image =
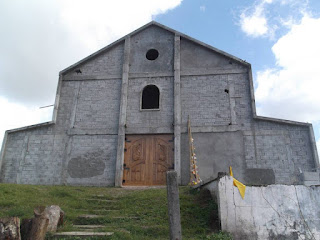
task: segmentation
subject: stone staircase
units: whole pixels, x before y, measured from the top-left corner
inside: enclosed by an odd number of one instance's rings
[[[95,208],[90,210],[84,209],[78,209],[79,214],[71,226],[71,229],[69,226],[70,231],[58,232],[51,236],[55,239],[68,239],[79,238],[79,237],[84,239],[94,237],[101,237],[101,239],[108,239],[108,237],[114,234],[108,226],[108,223],[116,221],[127,221],[138,220],[139,217],[128,215],[125,211],[125,209],[121,210],[121,205],[120,207],[116,199],[110,199],[110,196],[100,195],[95,195],[91,197],[93,198],[81,199],[86,201],[95,206]],[[131,233],[124,229],[120,230],[129,234]]]

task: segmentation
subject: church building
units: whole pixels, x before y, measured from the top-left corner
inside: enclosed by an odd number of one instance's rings
[[[189,183],[190,175],[190,167],[188,127],[188,119],[190,119],[199,173],[202,180],[216,178],[219,172],[227,172],[231,165],[235,178],[244,183],[252,185],[269,184],[304,184],[308,181],[319,181],[319,162],[312,124],[257,116],[255,104],[251,65],[245,61],[160,24],[156,22],[151,22],[60,72],[52,121],[44,123],[6,131],[0,158],[0,182],[24,184],[109,186],[137,186],[164,185],[166,173],[171,168],[177,172],[180,184],[185,185]]]

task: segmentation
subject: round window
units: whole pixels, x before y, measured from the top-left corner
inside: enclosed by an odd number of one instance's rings
[[[153,60],[157,59],[159,55],[159,52],[155,49],[151,49],[147,51],[146,56],[147,59],[152,61]]]

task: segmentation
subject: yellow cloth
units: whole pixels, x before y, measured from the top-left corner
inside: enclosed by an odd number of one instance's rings
[[[233,177],[233,181],[234,187],[235,185],[238,189],[242,198],[244,199],[245,194],[245,190],[246,186],[234,178]],[[234,177],[233,176],[232,167],[230,165],[230,176]]]

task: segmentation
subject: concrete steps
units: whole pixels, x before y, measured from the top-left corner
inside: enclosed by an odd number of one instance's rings
[[[53,235],[55,239],[64,238],[68,239],[79,238],[101,237],[102,238],[113,235],[114,233],[108,225],[111,222],[123,222],[139,220],[140,218],[136,216],[128,215],[121,210],[121,213],[116,199],[111,199],[104,195],[93,195],[81,199],[88,202],[92,207],[89,209],[76,209],[79,214],[71,227],[67,231],[63,232],[59,232]],[[120,231],[122,231],[130,235],[130,231],[124,229]]]
[[[90,201],[94,201],[108,203],[112,203],[116,202],[116,200],[104,199],[94,198],[90,198],[92,199],[84,199],[82,200]]]
[[[102,225],[73,225],[73,228],[80,230],[78,231],[91,232],[97,230],[99,230],[100,233],[102,231],[100,230],[106,226]]]
[[[81,214],[83,215],[79,215],[78,218],[85,218],[89,219],[98,218],[104,217],[104,215],[89,214]]]
[[[87,237],[104,236],[110,236],[114,234],[113,232],[78,232],[74,231],[76,232],[59,232],[52,235],[56,238],[73,237]]]
[[[118,212],[121,210],[119,209],[93,209],[89,210],[85,209],[76,209],[79,211],[84,212],[92,212],[92,214],[95,214],[97,212],[112,213]],[[91,213],[87,213],[89,214]]]
[[[73,227],[81,229],[97,229],[105,227],[104,225],[73,225]]]
[[[103,215],[89,214],[81,214],[83,215],[79,215],[78,218],[91,219],[105,218],[118,219],[140,219],[139,217],[135,216],[111,216],[111,217]]]

